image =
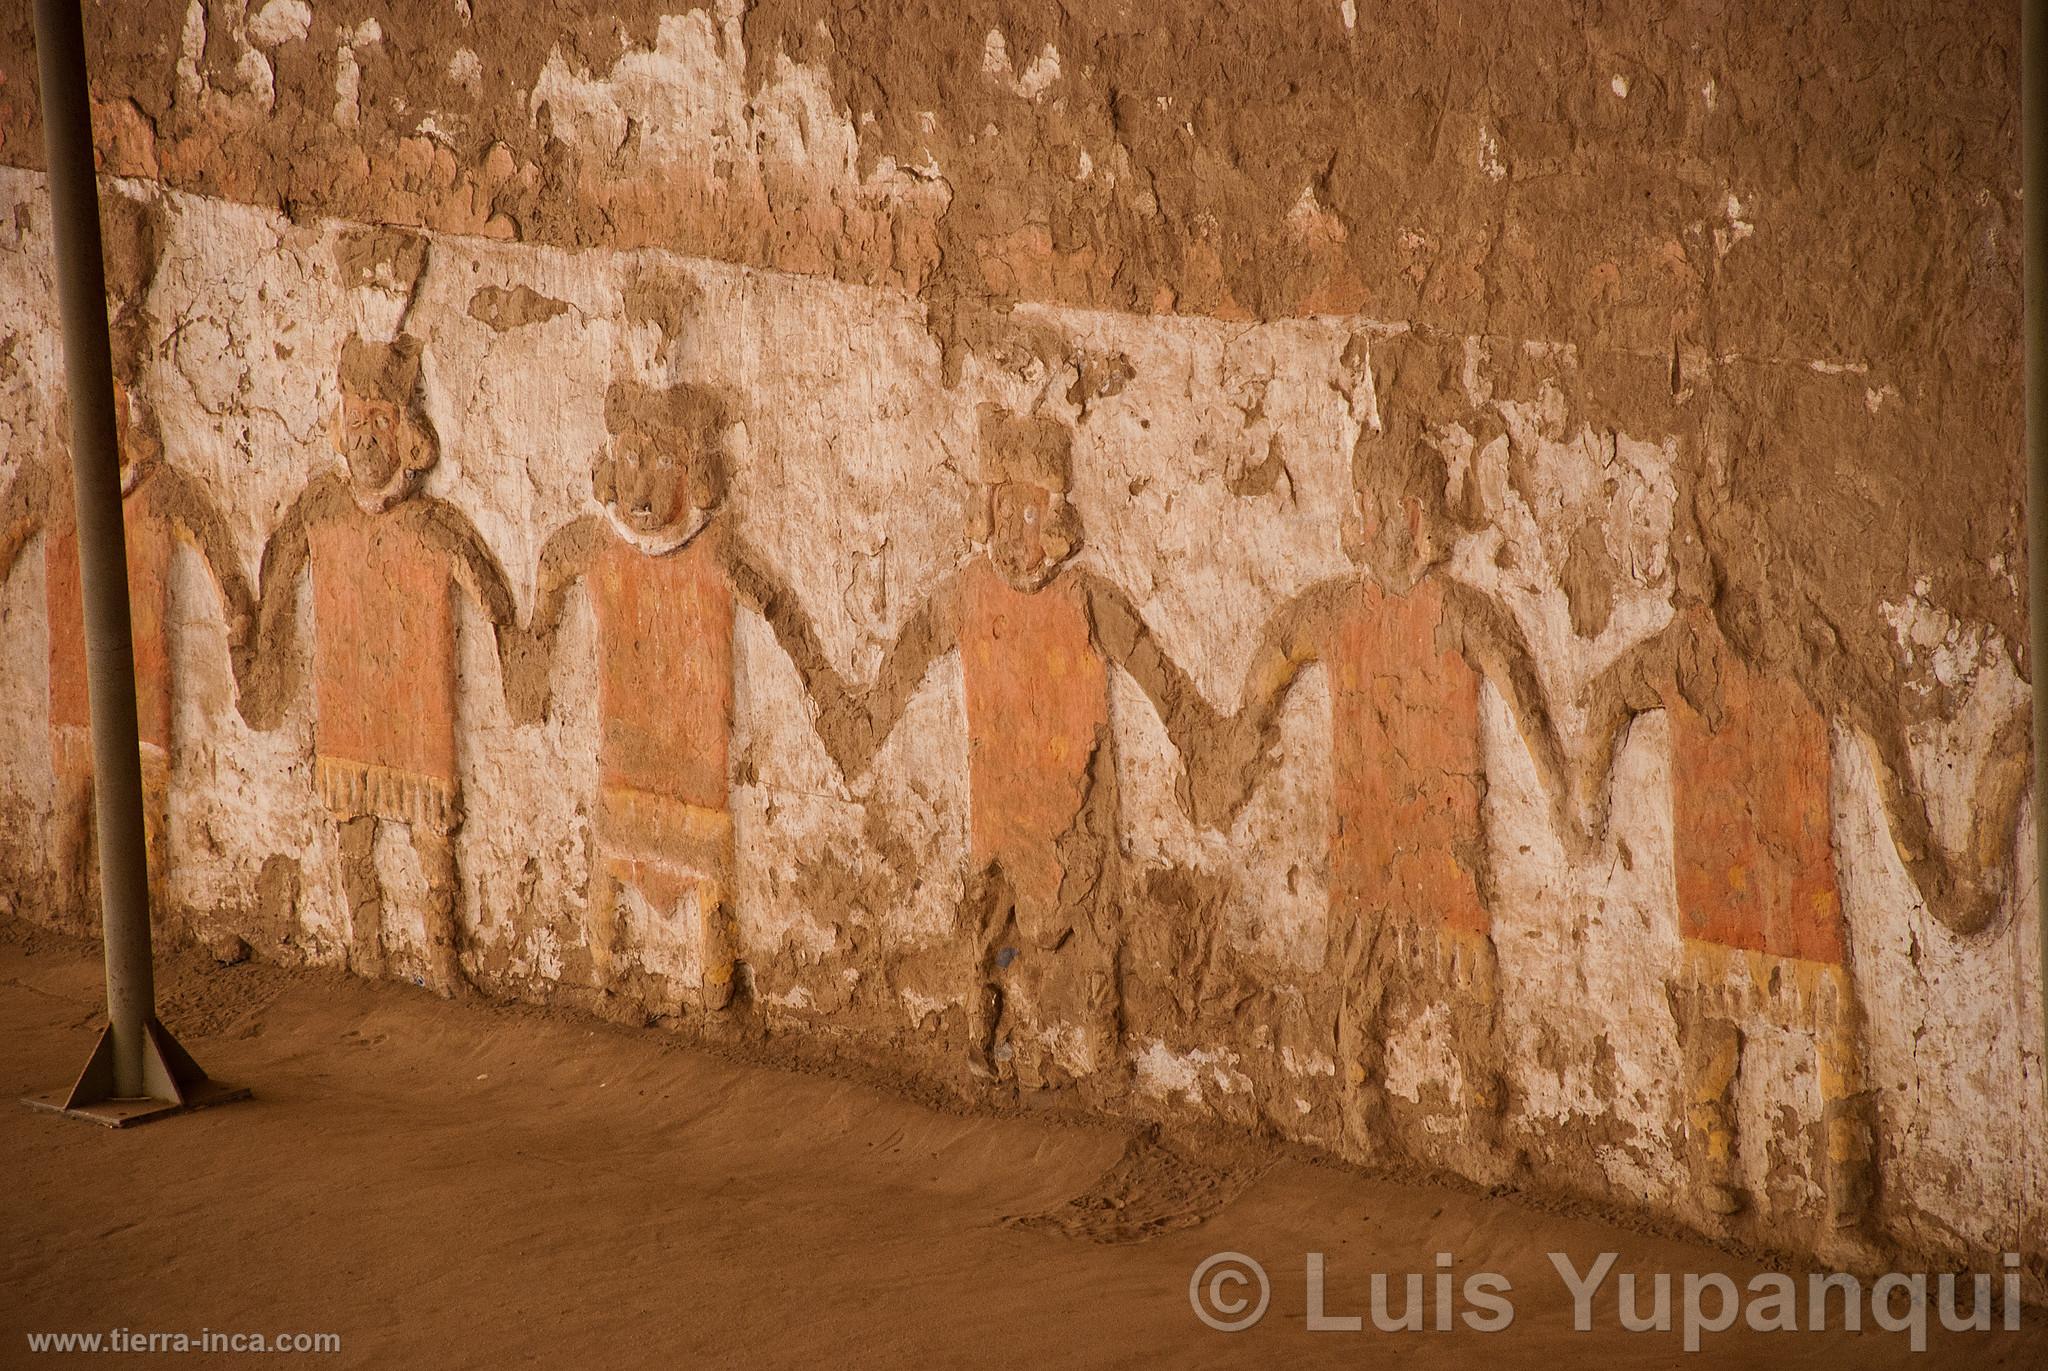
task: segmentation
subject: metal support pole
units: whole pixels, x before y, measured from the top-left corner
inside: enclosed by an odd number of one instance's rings
[[[2034,821],[2036,829],[2036,876],[2040,939],[2043,1048],[2048,1051],[2048,683],[2043,680],[2044,663],[2048,663],[2048,0],[2023,0],[2022,27],[2025,410],[2025,440],[2029,469],[2028,544],[2029,549],[2030,673],[2033,690]]]
[[[79,0],[35,0],[35,22],[71,426],[78,545],[81,568],[109,1026],[72,1091],[28,1101],[116,1125],[248,1093],[209,1081],[155,1018],[150,916],[122,496],[87,75]]]

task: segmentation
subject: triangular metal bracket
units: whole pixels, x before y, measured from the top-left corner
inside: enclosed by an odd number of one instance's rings
[[[179,1112],[249,1097],[249,1089],[212,1081],[154,1015],[144,1020],[144,1098],[115,1098],[113,1091],[113,1044],[111,1027],[102,1030],[88,1061],[70,1090],[24,1098],[24,1104],[113,1127],[129,1126]]]
[[[193,1099],[209,1083],[206,1074],[155,1017],[151,1016],[145,1022],[144,1082],[147,1093],[154,1098],[172,1100],[180,1105],[189,1107]]]

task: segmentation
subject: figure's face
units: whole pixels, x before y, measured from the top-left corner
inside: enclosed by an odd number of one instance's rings
[[[344,390],[335,432],[335,442],[347,464],[353,492],[363,508],[375,513],[408,497],[439,456],[435,440],[394,403]]]
[[[620,528],[643,545],[653,544],[669,549],[681,546],[698,532],[722,495],[715,438],[701,437],[679,444],[672,433],[666,440],[632,427],[613,435],[593,475],[593,491]]]
[[[1413,587],[1441,559],[1444,549],[1438,547],[1419,499],[1402,499],[1363,489],[1355,491],[1353,506],[1343,528],[1343,542],[1350,559],[1390,593],[1403,594]]]
[[[987,553],[999,572],[1016,589],[1029,591],[1041,588],[1078,549],[1079,529],[1063,497],[1050,489],[1026,481],[1004,481],[988,491]]]

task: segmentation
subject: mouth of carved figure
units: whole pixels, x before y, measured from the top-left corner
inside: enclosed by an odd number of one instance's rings
[[[1030,563],[1023,563],[998,557],[996,561],[997,570],[1011,587],[1019,591],[1032,592],[1043,588],[1051,579],[1056,565],[1042,558]]]
[[[994,551],[995,560],[1004,571],[1014,576],[1028,576],[1042,568],[1046,560],[1042,547],[1036,539],[1008,538],[999,541]]]
[[[635,533],[650,536],[666,535],[686,525],[695,511],[688,506],[679,472],[661,455],[651,450],[646,439],[622,439],[617,447],[616,486],[612,503],[615,516],[621,525]]]
[[[352,475],[359,486],[374,490],[390,485],[397,473],[399,464],[382,442],[358,436],[350,439],[345,451],[345,457]]]
[[[687,506],[672,515],[663,513],[657,505],[649,502],[620,499],[606,503],[605,509],[616,530],[643,551],[656,556],[676,551],[690,543],[706,524],[705,510]]]

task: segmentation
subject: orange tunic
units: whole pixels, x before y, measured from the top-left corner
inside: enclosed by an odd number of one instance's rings
[[[732,716],[734,592],[707,539],[702,538],[667,556],[649,556],[620,539],[610,542],[588,570],[587,581],[598,629],[602,784],[722,811],[728,808],[727,756]]]
[[[1831,842],[1830,755],[1827,722],[1795,685],[1753,674],[1724,646],[1713,647],[1724,713],[1718,732],[1679,698],[1672,702],[1674,844],[1681,927],[1685,937],[1732,948],[1840,965],[1844,957],[1844,940]]]
[[[1441,591],[1426,583],[1400,598],[1389,598],[1376,586],[1363,584],[1342,612],[1325,649],[1332,691],[1334,783],[1330,849],[1332,910],[1352,918],[1369,918],[1392,914],[1466,933],[1486,934],[1489,925],[1473,869],[1484,840],[1479,807],[1484,790],[1478,676],[1459,653],[1440,650],[1434,641],[1443,610]]]
[[[651,557],[623,540],[612,540],[594,559],[585,577],[598,627],[601,815],[596,834],[616,873],[664,908],[695,892],[708,910],[723,898],[733,859],[727,764],[732,715],[732,649],[734,598],[729,581],[707,539],[671,554]]]
[[[959,630],[970,741],[971,850],[977,868],[994,861],[1004,871],[1021,906],[1034,915],[1056,910],[1063,873],[1056,844],[1074,825],[1086,796],[1090,761],[1098,738],[1107,732],[1107,674],[1092,640],[1085,592],[1077,577],[1062,575],[1035,593],[1013,589],[985,558],[977,558],[962,575]]]
[[[445,555],[430,546],[403,509],[372,516],[351,508],[344,516],[308,529],[315,623],[316,751],[322,758],[424,779],[452,789],[456,776],[456,665],[451,570]]]
[[[169,571],[177,540],[174,526],[151,498],[149,480],[145,477],[123,501],[139,735],[141,743],[161,749],[168,748],[170,729],[168,614]],[[45,545],[51,708],[52,729],[89,728],[90,716],[77,529],[68,470],[53,485]]]

